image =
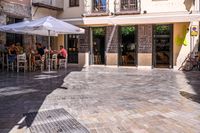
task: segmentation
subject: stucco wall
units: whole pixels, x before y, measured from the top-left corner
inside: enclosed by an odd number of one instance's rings
[[[47,16],[51,16],[56,17],[57,15],[57,11],[55,10],[51,10],[46,8],[36,7],[33,6],[32,9],[32,18],[33,20],[39,18],[41,18]]]
[[[64,12],[59,12],[58,14],[58,18],[64,19],[65,18],[80,18],[81,16],[84,12],[84,7],[85,7],[87,6],[85,0],[79,0],[79,6],[77,7],[70,7],[69,4],[69,0],[64,0]]]
[[[173,45],[173,50],[174,58],[173,56],[174,62],[174,67],[178,69],[184,62],[184,61],[187,57],[190,52],[190,50],[195,51],[197,51],[198,40],[198,36],[197,36],[193,38],[190,36],[190,32],[189,30],[191,25],[197,25],[198,27],[199,23],[197,22],[193,22],[191,23],[175,23],[174,26]],[[194,42],[192,41],[193,39],[194,41]],[[179,43],[182,42],[182,44]],[[182,41],[177,41],[180,40]]]
[[[197,10],[199,6],[197,5],[198,3],[197,1],[195,6],[193,6],[192,1],[194,0],[141,0],[140,7],[141,5],[141,13],[144,13],[142,12],[147,11],[147,13],[151,13],[166,12],[182,12],[191,11],[195,7],[196,9]],[[90,14],[92,9],[92,0],[80,0],[80,6],[78,7],[69,7],[69,0],[65,0],[64,3],[64,12],[60,12],[58,16],[58,17],[63,19],[72,18],[80,18],[82,14]],[[108,0],[109,13],[110,12],[114,12],[120,8],[120,0]]]
[[[192,6],[193,6],[192,3],[193,0],[141,0],[141,11],[142,13],[145,9],[147,12],[147,13],[164,12],[171,12],[182,11],[186,11],[191,10]]]

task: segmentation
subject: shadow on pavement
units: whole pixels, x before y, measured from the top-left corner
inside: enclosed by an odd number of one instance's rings
[[[64,89],[68,89],[61,86],[63,83],[64,78],[71,72],[74,71],[80,71],[83,69],[81,68],[69,68],[68,71],[62,70],[64,71],[59,71],[56,73],[51,74],[47,74],[39,72],[33,73],[22,73],[0,72],[0,133],[6,133],[12,131],[12,129],[17,127],[18,129],[26,126],[23,120],[22,121],[24,112],[25,113],[32,112],[37,112],[40,108],[44,101],[46,97],[58,88]]]
[[[194,93],[184,91],[180,91],[180,94],[184,97],[195,102],[196,102],[200,103],[200,71],[192,71],[188,72],[184,72],[184,74],[187,80],[188,80],[187,84],[190,85],[193,90],[191,91],[194,92]]]

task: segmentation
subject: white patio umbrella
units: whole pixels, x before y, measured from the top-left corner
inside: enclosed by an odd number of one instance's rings
[[[0,27],[0,31],[4,32],[13,33],[25,34],[23,32],[21,33],[19,30],[18,32],[14,29],[17,28],[22,27],[30,22],[31,21],[25,21],[16,23],[12,24],[6,25],[1,25]]]
[[[56,36],[59,34],[84,34],[84,29],[78,27],[68,23],[62,21],[50,16],[49,16],[42,18],[28,22],[17,23],[15,24],[9,25],[8,24],[6,28],[0,26],[0,30],[2,31],[14,33],[18,33],[39,35],[48,36],[48,48],[50,51],[50,36]],[[48,65],[50,72],[50,62]]]

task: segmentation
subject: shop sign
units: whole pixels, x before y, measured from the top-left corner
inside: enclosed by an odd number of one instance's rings
[[[196,25],[192,25],[191,28],[191,36],[197,36],[198,34],[198,26]]]

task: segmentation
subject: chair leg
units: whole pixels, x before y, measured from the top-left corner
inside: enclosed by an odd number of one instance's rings
[[[67,62],[65,62],[65,70],[67,67]]]
[[[14,71],[14,63],[10,64],[12,65],[12,71]]]
[[[17,72],[19,72],[19,63],[17,63]]]

